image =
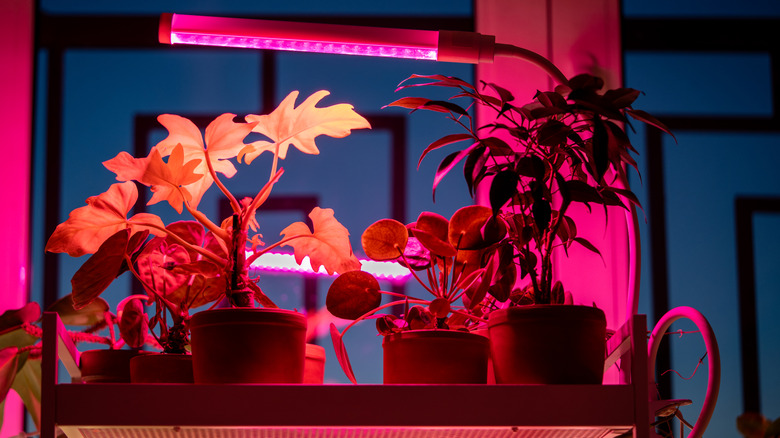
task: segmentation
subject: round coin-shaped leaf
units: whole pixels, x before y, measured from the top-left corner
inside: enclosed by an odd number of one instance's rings
[[[366,255],[370,258],[377,261],[393,260],[399,257],[405,248],[408,237],[408,232],[406,226],[400,222],[392,219],[382,219],[369,226],[364,232],[361,238],[361,242]]]
[[[458,251],[445,240],[443,240],[438,236],[423,230],[415,228],[411,230],[414,235],[424,247],[434,254],[443,257],[454,257]]]
[[[449,224],[448,238],[451,245],[459,249],[480,249],[496,242],[490,242],[486,241],[483,235],[482,230],[487,221],[491,218],[492,212],[490,208],[478,205],[472,205],[458,209],[453,215]]]
[[[432,314],[437,318],[445,318],[449,314],[451,309],[451,305],[449,301],[445,298],[440,297],[433,300],[429,305],[429,309]]]
[[[381,302],[381,296],[379,292],[379,283],[373,275],[362,271],[349,271],[336,278],[329,288],[326,299],[326,306],[329,312],[339,318],[354,320],[379,306]]]
[[[446,218],[436,213],[430,212],[422,212],[419,216],[413,228],[417,230],[421,230],[443,241],[447,241],[449,222]]]

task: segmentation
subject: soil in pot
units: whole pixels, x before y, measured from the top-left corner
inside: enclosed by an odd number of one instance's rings
[[[189,354],[179,354],[151,353],[133,357],[130,361],[130,367],[131,381],[134,383],[194,383],[192,363],[192,356]]]
[[[593,307],[570,305],[535,305],[514,307],[491,312],[488,319],[492,363],[497,383],[524,384],[602,384],[606,338],[606,320],[603,311]]]
[[[489,342],[486,337],[468,332],[449,330],[413,330],[386,335],[383,341],[383,375],[385,384],[486,384],[489,349]]]
[[[223,308],[199,312],[194,315],[190,322],[194,383],[218,384],[229,383],[301,383],[304,375],[306,319],[302,314],[288,310],[259,308]]]
[[[127,349],[111,350],[113,349],[103,349],[99,350],[89,350],[80,354],[80,359],[81,381],[85,383],[131,383],[130,368],[130,360],[134,357],[147,354],[147,352],[137,350]]]

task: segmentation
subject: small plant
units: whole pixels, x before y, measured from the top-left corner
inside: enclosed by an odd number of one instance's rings
[[[367,257],[377,261],[395,261],[410,269],[414,277],[431,295],[430,299],[417,298],[380,290],[380,286],[374,275],[358,270],[344,273],[336,278],[329,289],[326,302],[327,309],[336,317],[353,320],[341,333],[331,323],[331,333],[337,357],[345,373],[352,382],[356,382],[342,339],[345,333],[358,322],[368,318],[375,318],[378,334],[385,335],[406,330],[430,329],[453,330],[471,330],[483,321],[481,303],[487,292],[488,283],[480,280],[486,269],[481,267],[481,258],[485,250],[499,241],[500,233],[484,234],[483,225],[490,220],[492,213],[488,207],[468,206],[457,210],[450,219],[431,212],[422,212],[416,222],[407,225],[392,219],[382,219],[369,226],[362,235],[361,242]],[[391,314],[377,314],[383,310],[395,306],[404,306],[401,318]],[[381,305],[381,294],[392,296],[395,300]]]
[[[464,175],[470,194],[474,197],[478,185],[487,185],[493,221],[506,231],[504,238],[485,257],[485,279],[490,282],[489,293],[497,301],[518,304],[557,304],[568,302],[561,281],[554,281],[553,254],[558,247],[567,252],[572,245],[579,245],[599,255],[597,247],[577,234],[577,223],[566,213],[573,203],[584,204],[588,210],[613,206],[628,208],[630,204],[640,206],[636,195],[628,188],[626,167],[638,168],[630,153],[636,153],[624,129],[632,119],[671,133],[663,124],[645,112],[630,107],[641,92],[628,87],[603,91],[604,82],[600,78],[585,74],[573,78],[553,91],[538,92],[531,103],[517,107],[511,93],[498,85],[485,83],[479,88],[455,77],[414,75],[402,83],[397,90],[431,86],[451,88],[455,91],[450,101],[441,101],[418,97],[402,97],[388,106],[443,113],[463,131],[447,135],[431,143],[421,155],[420,162],[432,151],[457,143],[469,145],[447,155],[439,164],[433,183],[433,194],[444,177],[459,163],[463,163]],[[467,110],[473,105],[485,106],[495,114],[494,118],[479,125]],[[469,102],[466,108],[453,101],[462,98]],[[517,280],[524,282],[524,286],[517,287]]]
[[[6,311],[0,317],[0,407],[6,398],[12,388],[21,398],[39,431],[40,429],[42,330],[40,326],[41,310],[37,303],[32,302],[19,309]],[[107,302],[101,298],[93,300],[90,304],[74,309],[71,295],[67,295],[53,304],[48,310],[59,314],[65,325],[82,327],[81,331],[69,331],[70,338],[75,343],[87,342],[107,345],[113,349],[119,349],[126,345],[134,349],[139,349],[146,343],[155,343],[148,335],[147,319],[143,307],[147,297],[142,295],[136,295],[127,298],[118,304],[116,314],[112,313]],[[100,330],[108,329],[108,336],[99,335]]]
[[[153,328],[159,328],[158,340],[168,352],[184,352],[190,309],[227,298],[232,307],[253,307],[255,301],[264,307],[277,307],[249,275],[248,266],[261,255],[279,246],[292,245],[298,264],[308,255],[315,271],[322,266],[330,273],[359,269],[360,263],[352,253],[347,230],[335,218],[332,210],[317,207],[309,214],[314,230],[302,222],[293,223],[282,231],[283,239],[268,245],[261,240],[256,214],[284,173],[279,164],[291,145],[307,154],[319,154],[314,138],[321,135],[340,138],[349,135],[352,129],[370,128],[369,123],[346,103],[317,109],[316,104],[330,93],[326,91],[316,92],[296,107],[297,90],[289,94],[273,112],[267,115],[247,115],[244,122],[235,122],[235,114],[223,114],[210,123],[203,136],[196,125],[184,117],[168,114],[159,115],[158,120],[168,131],[168,136],[152,148],[148,156],[136,158],[125,152],[103,163],[120,181],[101,194],[87,199],[87,205],[73,210],[68,219],[57,227],[46,245],[46,251],[68,254],[75,257],[92,254],[72,278],[73,302],[77,309],[89,306],[117,277],[128,270],[140,282],[151,300],[157,304],[157,310],[150,322]],[[237,199],[222,182],[222,178],[232,178],[237,171],[232,159],[249,164],[266,150],[273,154],[270,176],[253,198]],[[186,210],[194,220],[174,222],[166,226],[158,215],[140,212],[127,217],[137,200],[137,184],[149,187],[153,195],[148,204],[166,201],[180,215]],[[198,209],[203,195],[212,185],[217,186],[232,207],[232,215],[214,222]],[[246,137],[253,131],[268,138],[245,144]]]

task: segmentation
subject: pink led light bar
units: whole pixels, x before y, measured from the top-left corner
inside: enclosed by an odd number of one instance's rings
[[[469,32],[447,31],[433,31],[274,21],[266,20],[201,16],[165,13],[161,17],[159,32],[159,42],[167,44],[183,44],[341,54],[414,59],[469,63],[492,62],[495,37]]]
[[[252,269],[273,272],[282,272],[299,273],[315,275],[330,275],[321,267],[316,273],[312,268],[307,256],[299,266],[292,254],[282,253],[265,253],[251,264]],[[411,272],[406,268],[395,262],[380,262],[364,259],[360,259],[363,271],[370,273],[380,280],[385,280],[393,282],[404,282],[411,276]]]

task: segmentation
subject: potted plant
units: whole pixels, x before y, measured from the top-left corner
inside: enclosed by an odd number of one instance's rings
[[[635,151],[624,129],[632,119],[655,127],[671,134],[663,124],[645,112],[630,107],[641,92],[627,87],[603,91],[604,81],[583,73],[556,87],[554,91],[538,92],[531,103],[517,107],[511,93],[498,85],[483,83],[481,88],[455,77],[415,75],[403,82],[399,89],[434,86],[454,89],[453,99],[441,101],[418,97],[403,97],[389,106],[443,113],[462,130],[434,141],[422,154],[420,161],[431,151],[454,144],[468,145],[448,154],[439,164],[433,183],[434,193],[442,178],[462,161],[468,190],[474,196],[479,185],[487,185],[492,221],[499,223],[505,232],[500,242],[484,255],[485,275],[494,310],[488,315],[492,357],[497,383],[601,383],[606,323],[602,310],[589,306],[559,306],[572,303],[571,295],[556,278],[554,253],[578,245],[599,254],[597,247],[578,234],[576,221],[566,213],[570,206],[579,202],[589,209],[639,205],[638,199],[628,187],[626,172],[629,166],[638,170],[631,153]],[[468,111],[454,99],[467,98],[471,104],[483,106],[492,111],[495,117],[478,125]],[[582,364],[574,363],[574,355],[581,355]]]
[[[475,205],[458,209],[449,220],[433,212],[422,212],[416,222],[407,225],[392,219],[382,219],[369,226],[362,235],[361,242],[366,255],[376,261],[396,261],[409,268],[415,278],[432,297],[428,299],[417,298],[381,290],[378,281],[371,274],[361,271],[345,272],[335,279],[328,291],[326,306],[335,317],[353,320],[341,333],[331,324],[331,333],[338,360],[350,381],[356,382],[343,341],[344,334],[359,321],[370,318],[376,319],[377,330],[383,337],[383,374],[385,383],[487,383],[488,342],[486,337],[470,332],[486,322],[482,317],[482,299],[487,293],[487,283],[480,280],[487,269],[480,267],[480,260],[485,250],[498,241],[498,234],[487,235],[481,230],[492,214],[489,208]],[[401,317],[377,312],[393,306],[403,306]],[[395,300],[381,304],[381,294],[390,295]]]
[[[64,325],[81,329],[68,332],[73,343],[88,343],[108,345],[109,349],[89,350],[82,355],[82,382],[129,382],[129,366],[126,356],[136,354],[141,345],[149,340],[144,318],[138,316],[138,306],[143,306],[144,297],[135,296],[124,300],[117,307],[117,314],[112,313],[106,301],[100,298],[77,310],[72,305],[71,294],[56,301],[48,310],[58,313]],[[42,316],[40,306],[32,301],[21,308],[7,311],[0,315],[0,406],[4,401],[9,391],[13,389],[21,398],[37,428],[40,429],[42,333],[40,322]],[[107,328],[109,332],[108,337],[99,334]],[[122,349],[126,344],[132,349]]]
[[[320,153],[314,141],[317,136],[345,137],[354,129],[370,128],[369,123],[346,103],[319,108],[315,107],[329,92],[317,91],[298,106],[296,91],[289,94],[273,112],[267,115],[247,115],[244,121],[234,122],[235,114],[223,114],[210,123],[203,136],[194,123],[181,116],[165,114],[157,118],[170,134],[152,148],[148,156],[137,158],[123,152],[103,164],[123,182],[113,184],[105,193],[87,200],[88,205],[72,211],[68,219],[57,227],[46,246],[46,250],[74,255],[93,254],[84,265],[92,264],[87,280],[73,285],[77,306],[83,305],[102,293],[111,281],[126,268],[140,281],[147,294],[173,317],[175,325],[182,321],[185,330],[176,329],[177,335],[190,331],[195,383],[229,383],[298,382],[302,379],[306,320],[299,312],[278,308],[262,291],[248,272],[249,265],[263,254],[280,246],[291,245],[299,264],[307,255],[314,270],[324,267],[329,273],[350,271],[361,266],[352,253],[347,231],[335,218],[332,210],[317,207],[309,214],[314,230],[301,221],[282,230],[283,239],[266,245],[258,232],[257,213],[284,172],[279,165],[291,145],[308,154]],[[253,198],[237,199],[221,180],[237,173],[233,159],[249,164],[266,150],[273,155],[270,176]],[[167,201],[179,215],[185,211],[196,221],[165,225],[159,216],[149,213],[139,213],[127,218],[137,198],[136,183],[149,187],[153,194],[149,204]],[[232,215],[214,223],[198,208],[202,197],[211,186],[216,186],[232,207]],[[210,302],[219,303],[225,299],[229,308],[213,308],[197,312],[189,319],[186,311],[195,305]],[[244,143],[251,132],[260,134],[268,139]],[[156,266],[144,272],[145,260]],[[149,234],[163,239],[148,239]],[[162,317],[154,321],[162,325]]]

